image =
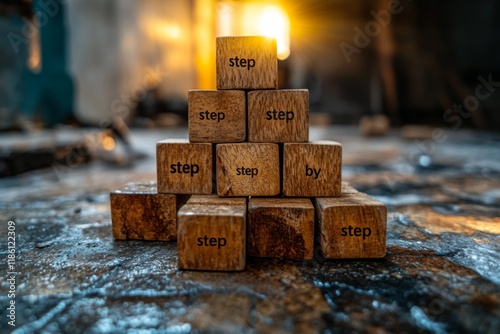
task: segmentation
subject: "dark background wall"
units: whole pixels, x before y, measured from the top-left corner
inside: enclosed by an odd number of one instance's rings
[[[338,0],[302,0],[298,1],[280,1],[291,19],[291,55],[286,61],[280,61],[281,87],[309,88],[311,93],[311,111],[329,114],[335,124],[356,124],[362,115],[380,113],[389,115],[393,126],[414,123],[455,126],[460,119],[460,127],[489,128],[500,129],[500,87],[491,84],[486,98],[476,98],[476,89],[482,80],[500,82],[500,3],[494,0],[420,1],[402,0],[396,3],[389,0],[358,1]],[[23,1],[3,0],[0,6],[0,128],[5,129],[16,123],[18,114],[30,118],[39,117],[48,125],[64,121],[75,114],[75,97],[83,86],[74,83],[83,78],[69,71],[73,56],[67,56],[68,40],[75,37],[69,29],[70,24],[78,21],[74,10],[67,15],[60,1],[61,10],[40,29],[42,71],[36,74],[28,68],[29,44],[20,44],[17,52],[13,52],[12,43],[7,37],[11,33],[22,34],[24,19],[33,20],[33,14],[50,0]],[[189,66],[165,78],[166,84],[158,88],[162,93],[144,94],[149,99],[157,99],[148,115],[173,110],[181,114],[186,106],[177,95],[170,93],[180,78],[196,78],[196,67]],[[156,8],[155,2],[174,19],[179,16],[167,10],[172,7],[177,13],[192,13],[200,1],[171,1],[149,0],[142,2],[131,2],[126,15],[147,15],[131,8]],[[195,47],[186,46],[178,47],[172,42],[161,49],[165,59],[185,59]],[[112,44],[94,49],[103,54],[89,63],[99,69],[105,56],[118,58],[123,49],[113,50]],[[194,33],[188,28],[195,25],[195,15],[183,14],[182,31],[190,36]],[[136,29],[128,18],[120,18],[122,12],[117,4],[114,8],[111,22],[130,22],[130,30]],[[384,25],[374,18],[388,12],[390,6],[395,9]],[[114,73],[120,82],[130,80],[133,76]],[[140,44],[141,52],[136,58],[142,61],[143,45],[153,45],[150,49],[157,49],[153,43]],[[117,36],[127,30],[114,25]],[[134,116],[145,106],[139,100]],[[196,84],[190,79],[183,84],[194,88]],[[466,101],[473,112],[459,106]],[[195,44],[195,39],[186,37],[182,41]],[[131,42],[125,37],[119,47]],[[137,69],[136,75],[140,80],[142,71]],[[92,6],[88,7],[86,15],[91,15]],[[135,41],[145,40],[138,34]],[[87,51],[82,48],[79,59]],[[214,9],[219,1],[213,0]],[[117,82],[117,87],[127,86]],[[103,17],[100,11],[95,17]],[[108,99],[114,101],[115,95]]]
[[[493,81],[500,81],[500,24],[498,20],[500,13],[500,3],[492,0],[466,1],[398,1],[397,14],[391,15],[389,23],[371,38],[366,32],[366,25],[376,20],[371,12],[387,11],[392,2],[388,0],[374,1],[320,1],[311,0],[286,3],[291,16],[299,18],[293,22],[292,56],[301,58],[308,68],[310,88],[319,91],[313,109],[333,113],[333,120],[342,123],[353,123],[364,113],[382,112],[390,115],[394,124],[421,123],[443,124],[444,113],[455,104],[462,104],[466,96],[475,95],[479,75],[486,79],[491,75]],[[500,118],[497,111],[500,106],[500,92],[494,91],[488,98],[479,101],[480,105],[470,117],[463,119],[464,125],[481,128],[500,127]],[[350,54],[350,62],[346,58],[341,46],[346,43],[356,48],[355,38],[359,35],[357,27],[370,38],[367,45]]]

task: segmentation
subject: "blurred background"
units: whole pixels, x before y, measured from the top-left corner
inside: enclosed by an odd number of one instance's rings
[[[115,149],[115,141],[122,141],[126,151],[128,129],[185,127],[187,123],[187,93],[189,89],[215,89],[215,36],[264,34],[278,39],[280,88],[306,88],[310,90],[311,125],[357,125],[364,136],[383,135],[391,128],[405,127],[409,138],[427,137],[434,128],[493,130],[500,129],[500,37],[500,2],[493,0],[457,1],[365,0],[361,1],[333,0],[268,1],[250,0],[230,1],[218,0],[1,0],[0,8],[0,131],[4,133],[30,134],[45,129],[90,128],[99,130],[89,135],[104,151]],[[27,149],[22,136],[3,137],[1,175],[11,175],[28,168],[26,160],[13,169],[11,161],[20,161],[15,152]],[[50,156],[64,157],[69,146],[62,144],[64,151],[57,154],[50,148]],[[77,148],[83,157],[92,158],[85,145]],[[74,140],[70,135],[50,146]]]

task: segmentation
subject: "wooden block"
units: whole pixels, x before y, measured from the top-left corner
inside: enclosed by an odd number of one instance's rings
[[[237,271],[245,269],[246,257],[246,199],[244,199],[243,204],[233,205],[187,204],[178,211],[178,264],[180,269],[227,271]]]
[[[277,144],[263,144],[242,143],[238,144],[218,144],[216,150],[216,164],[217,194],[220,196],[272,196],[280,194],[280,183],[279,150]]]
[[[260,257],[286,258],[301,259],[312,259],[314,250],[314,218],[315,214],[313,206],[310,199],[298,198],[252,198],[249,200],[248,213],[248,255]]]
[[[240,91],[230,90],[226,91],[206,90],[192,90],[188,92],[189,109],[189,138],[190,142],[209,142],[213,143],[217,142],[221,143],[226,142],[243,142],[246,138],[246,95],[244,91]]]
[[[385,256],[386,252],[386,232],[387,210],[384,204],[363,193],[347,194],[343,195],[339,198],[316,198],[315,203],[317,218],[317,230],[320,237],[320,245],[322,254],[327,258],[380,258]]]
[[[390,127],[390,122],[388,117],[384,115],[369,115],[363,116],[360,120],[360,129],[363,136],[369,137],[384,136],[388,134]]]
[[[336,197],[341,195],[341,173],[342,145],[336,142],[330,141],[319,141],[308,143],[285,143],[283,154],[283,193],[285,196],[298,197],[320,197],[327,196]]]
[[[240,205],[246,206],[247,201],[247,197],[220,197],[215,194],[210,195],[194,195],[190,197],[186,204],[191,205],[202,205],[235,206],[242,206]]]
[[[260,36],[246,36],[244,37],[218,37],[216,40],[216,85],[217,89],[277,89],[278,85],[277,50],[276,40],[272,38]]]
[[[348,183],[343,181],[342,180],[341,187],[341,193],[344,194],[352,194],[357,193],[359,192]]]
[[[110,200],[113,235],[115,239],[122,240],[130,239],[143,240],[168,241],[176,240],[177,236],[177,227],[176,220],[178,207],[185,202],[188,196],[181,196],[169,194],[157,194],[156,182],[137,182],[128,184],[121,188],[110,193]]]
[[[213,146],[209,143],[190,143],[186,140],[178,139],[171,139],[161,141],[157,143],[157,169],[158,193],[189,194],[211,194],[213,191]]]
[[[298,90],[274,90],[252,91],[248,93],[248,137],[250,142],[274,142],[278,143],[293,142],[307,142],[309,139],[309,92],[305,89]]]

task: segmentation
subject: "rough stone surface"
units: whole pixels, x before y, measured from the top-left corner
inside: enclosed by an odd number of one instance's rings
[[[176,244],[167,242],[114,241],[111,233],[109,191],[130,181],[155,179],[154,150],[156,141],[166,136],[160,132],[136,132],[132,138],[136,148],[149,153],[150,158],[128,169],[118,170],[97,162],[72,168],[57,176],[53,170],[39,171],[17,177],[0,179],[1,257],[7,258],[7,220],[15,220],[17,262],[16,329],[20,333],[83,333],[116,333],[138,329],[177,333],[197,332],[254,333],[258,332],[423,333],[495,333],[500,327],[500,153],[499,135],[448,130],[446,142],[436,144],[433,156],[421,154],[421,146],[392,137],[366,140],[359,138],[357,129],[336,128],[328,131],[311,129],[311,139],[330,139],[345,143],[343,176],[353,187],[386,203],[388,207],[387,257],[379,260],[324,260],[317,256],[311,261],[264,259],[249,259],[246,271],[238,273],[178,271]],[[3,309],[0,332],[10,332],[5,315],[8,285],[3,279],[0,292],[0,304]]]

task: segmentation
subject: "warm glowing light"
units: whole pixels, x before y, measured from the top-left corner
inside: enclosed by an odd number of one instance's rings
[[[175,24],[166,24],[161,27],[163,34],[167,37],[171,39],[179,39],[181,36],[181,30],[179,26]]]
[[[277,39],[278,57],[281,60],[287,59],[290,54],[290,22],[288,16],[283,10],[276,6],[266,6],[263,10],[258,20],[259,34]]]
[[[115,142],[113,138],[108,136],[106,137],[104,137],[102,141],[102,147],[107,151],[112,151],[115,147]]]
[[[40,34],[39,24],[40,23],[36,23],[33,27],[33,34],[29,38],[29,52],[27,65],[30,70],[36,73],[40,73],[42,65],[41,57]]]
[[[249,2],[237,3],[233,2],[229,5],[224,3],[219,4],[218,11],[218,29],[217,34],[220,36],[242,36],[261,35],[276,38],[278,51],[278,58],[281,60],[287,59],[290,54],[290,20],[287,13],[283,9],[277,5],[268,5],[256,2]]]
[[[182,36],[182,32],[181,28],[178,24],[166,22],[162,20],[149,20],[145,25],[146,31],[152,36],[165,40],[179,40]]]

